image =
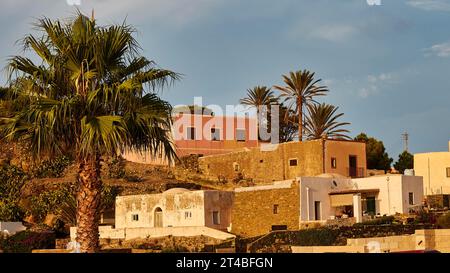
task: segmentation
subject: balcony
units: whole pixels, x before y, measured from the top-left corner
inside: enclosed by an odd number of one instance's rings
[[[361,167],[349,167],[351,168],[347,168],[347,176],[353,178],[361,178],[365,177],[365,168]]]

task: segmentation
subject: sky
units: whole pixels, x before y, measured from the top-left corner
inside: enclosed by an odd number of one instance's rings
[[[257,85],[273,86],[283,84],[281,75],[305,68],[314,72],[330,90],[329,95],[318,100],[336,105],[344,115],[341,120],[352,123],[348,128],[352,137],[364,132],[383,141],[390,155],[395,161],[403,149],[402,133],[409,132],[409,150],[413,153],[447,150],[450,136],[450,0],[183,0],[0,0],[0,67],[6,66],[9,56],[23,54],[16,42],[26,34],[34,31],[32,23],[43,15],[53,19],[73,17],[77,7],[90,15],[92,8],[100,24],[121,23],[125,20],[137,29],[136,37],[142,48],[142,55],[153,60],[161,67],[184,74],[182,80],[162,93],[162,97],[173,104],[194,104],[194,97],[203,97],[203,104],[234,105],[246,94],[246,90]],[[6,72],[0,74],[0,84],[6,84]]]

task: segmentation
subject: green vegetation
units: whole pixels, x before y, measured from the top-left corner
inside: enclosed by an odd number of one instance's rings
[[[437,221],[437,225],[442,228],[450,228],[450,212],[448,212],[438,217]]]
[[[367,226],[386,225],[390,225],[395,224],[395,217],[393,216],[382,216],[382,217],[367,221],[361,222],[363,223],[357,223],[353,225],[355,226]]]
[[[305,122],[305,130],[306,138],[310,140],[313,139],[319,139],[324,137],[328,138],[341,139],[351,139],[345,134],[350,132],[349,131],[340,127],[342,127],[351,124],[347,122],[338,122],[337,119],[343,116],[343,113],[337,113],[338,107],[328,104],[323,103],[321,104],[312,104],[307,106],[308,112]]]
[[[0,221],[22,221],[25,212],[21,209],[19,205],[21,193],[21,189],[27,181],[28,177],[25,172],[21,169],[17,167],[10,165],[5,164],[5,165],[0,166]]]
[[[403,153],[399,155],[398,161],[394,164],[394,168],[400,172],[401,173],[405,173],[403,172],[407,169],[413,169],[414,167],[414,156],[408,152],[406,151],[403,152]]]
[[[386,171],[390,170],[391,164],[393,159],[389,157],[384,146],[383,142],[376,139],[372,137],[368,137],[364,132],[355,137],[355,141],[361,141],[366,143],[366,147],[367,169],[385,170]]]
[[[55,234],[52,232],[41,232],[25,231],[21,231],[11,236],[0,240],[0,248],[6,253],[31,253],[32,250],[37,249],[50,249],[55,248]]]
[[[322,79],[315,79],[315,73],[307,70],[300,70],[295,72],[290,72],[289,75],[283,75],[283,80],[286,86],[280,86],[276,85],[273,87],[281,92],[280,98],[287,108],[293,110],[298,117],[298,133],[299,141],[303,141],[303,133],[304,129],[303,122],[304,121],[303,116],[304,107],[316,103],[315,97],[320,96],[324,96],[329,91],[326,86],[319,85]]]
[[[34,171],[34,176],[38,178],[58,178],[63,176],[66,169],[72,162],[72,161],[69,157],[62,155],[64,156],[60,156],[53,159],[46,160],[39,164]]]
[[[124,149],[131,149],[144,152],[148,151],[154,155],[161,150],[169,161],[176,157],[169,135],[172,122],[171,115],[172,108],[170,104],[159,97],[157,92],[180,78],[178,74],[158,67],[154,62],[140,55],[140,47],[134,37],[135,31],[133,27],[124,23],[120,25],[99,26],[96,20],[79,13],[76,17],[69,20],[53,20],[43,17],[35,23],[36,32],[39,36],[32,34],[26,35],[21,44],[24,50],[30,52],[39,59],[37,65],[32,59],[22,56],[11,57],[8,66],[11,90],[7,90],[0,104],[1,121],[0,136],[5,137],[6,141],[24,141],[28,143],[34,159],[64,155],[72,155],[77,159],[78,173],[77,217],[78,221],[78,237],[82,252],[94,252],[98,250],[99,237],[97,221],[100,206],[102,181],[100,175],[101,157],[115,155]]]

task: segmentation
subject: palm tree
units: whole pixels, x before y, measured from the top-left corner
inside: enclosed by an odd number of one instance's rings
[[[268,111],[270,111],[270,105],[275,104],[279,101],[274,95],[273,91],[269,88],[265,86],[257,86],[251,89],[247,89],[247,97],[241,99],[240,102],[241,104],[253,107],[255,107],[258,119],[260,118],[260,106],[268,106]],[[259,122],[258,126],[259,128],[259,124],[264,123],[267,127],[268,120],[264,120]],[[259,129],[258,132],[259,134]]]
[[[345,139],[349,139],[351,138],[344,133],[349,133],[349,131],[340,127],[351,124],[347,122],[338,122],[337,119],[344,115],[341,113],[336,114],[338,107],[328,104],[323,103],[321,104],[313,104],[308,106],[308,114],[305,121],[305,131],[307,139],[319,139],[324,137],[326,138]]]
[[[25,101],[28,107],[11,108],[9,115],[1,117],[1,132],[8,141],[28,140],[30,144],[32,152],[36,160],[61,154],[73,153],[78,163],[77,184],[77,241],[82,252],[94,252],[98,250],[99,235],[98,231],[100,196],[102,185],[100,174],[101,157],[117,155],[125,149],[133,149],[141,152],[150,151],[155,157],[158,151],[163,151],[169,162],[176,156],[169,137],[171,124],[171,105],[160,99],[156,92],[179,78],[179,75],[171,71],[157,68],[154,62],[139,55],[139,45],[133,37],[134,29],[127,25],[98,26],[94,18],[89,18],[78,12],[77,16],[68,22],[55,21],[45,18],[39,19],[36,25],[42,34],[41,38],[29,35],[24,38],[24,48],[33,52],[43,61],[39,66],[30,59],[20,56],[11,57],[8,65],[11,82],[27,82],[20,88],[13,88],[11,99]]]
[[[283,79],[286,86],[273,86],[281,92],[280,98],[284,98],[283,102],[286,103],[287,108],[294,110],[298,117],[299,126],[298,129],[298,133],[299,141],[302,141],[303,137],[303,105],[309,105],[316,102],[314,98],[317,96],[324,96],[328,91],[327,87],[318,85],[321,79],[315,80],[314,77],[315,73],[307,70],[300,70],[295,72],[290,72],[289,75],[283,75]]]

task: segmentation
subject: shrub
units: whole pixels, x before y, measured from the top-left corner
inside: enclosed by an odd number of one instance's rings
[[[108,171],[108,177],[110,178],[117,179],[124,178],[126,175],[124,167],[124,163],[122,159],[119,157],[113,157],[109,159],[108,159],[107,163]]]
[[[393,216],[383,216],[379,218],[377,218],[372,220],[354,224],[354,226],[366,226],[383,225],[390,225],[394,223],[395,219],[395,217]]]
[[[74,187],[71,183],[70,185],[64,184],[55,190],[42,192],[42,193],[38,195],[31,198],[31,204],[29,213],[36,217],[37,220],[40,221],[44,220],[47,214],[52,213],[57,214],[58,208],[60,208],[63,203],[73,196],[74,192]]]
[[[30,253],[34,249],[50,249],[55,248],[55,236],[53,232],[41,232],[25,231],[21,231],[7,238],[2,240],[0,247],[6,253]]]
[[[18,204],[17,202],[4,199],[6,200],[0,200],[0,221],[11,222],[23,221],[22,220],[25,213]]]
[[[63,176],[64,172],[68,166],[72,163],[72,161],[69,157],[65,156],[61,156],[53,159],[43,161],[42,163],[37,166],[33,173],[35,177],[40,178],[58,178]]]
[[[75,193],[76,195],[75,184],[63,184],[57,190],[43,192],[37,196],[31,197],[31,208],[29,213],[36,217],[37,221],[42,221],[50,213],[54,214],[63,222],[70,225],[76,225],[76,200]],[[114,206],[116,197],[119,193],[119,188],[115,186],[103,186],[101,200],[101,205],[100,209],[103,210]]]
[[[23,210],[20,208],[19,204],[21,193],[21,189],[28,179],[28,177],[24,171],[20,168],[11,165],[5,164],[0,167],[0,221],[21,221],[24,214]]]
[[[450,212],[448,212],[438,217],[437,221],[437,225],[442,228],[450,228]]]

